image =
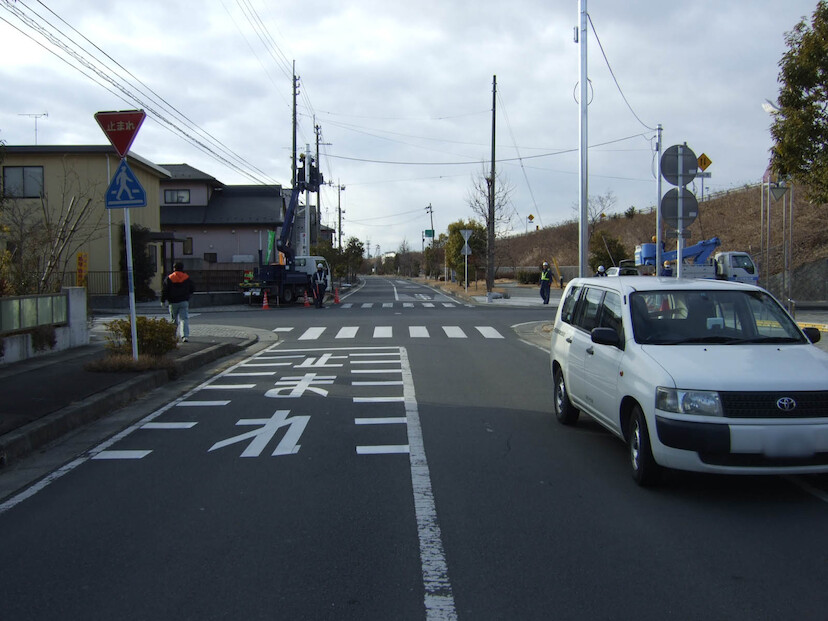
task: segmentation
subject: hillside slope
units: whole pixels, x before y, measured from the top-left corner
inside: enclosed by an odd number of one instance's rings
[[[758,185],[711,196],[699,204],[699,218],[690,226],[691,236],[688,244],[718,236],[722,243],[720,251],[741,250],[749,252],[764,270],[765,258],[761,250],[763,236],[761,222],[761,193]],[[560,266],[578,264],[578,222],[570,221],[537,231],[501,240],[501,265],[535,266],[554,257]],[[828,257],[828,205],[816,205],[806,202],[804,192],[794,193],[793,269]],[[636,245],[651,241],[655,233],[655,210],[628,217],[622,213],[608,214],[596,227],[596,233],[604,232],[608,235],[620,239],[627,251],[627,258],[632,258]],[[775,274],[783,270],[783,213],[781,200],[771,202],[770,273]],[[674,249],[675,240],[668,240],[667,249]],[[789,226],[784,227],[786,237]]]

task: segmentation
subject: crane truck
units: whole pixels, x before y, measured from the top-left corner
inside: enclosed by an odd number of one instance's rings
[[[269,300],[290,304],[310,293],[310,280],[318,264],[322,264],[326,274],[330,274],[329,265],[323,256],[296,256],[295,251],[290,243],[299,196],[304,187],[303,183],[292,190],[279,237],[275,241],[275,249],[268,247],[267,256],[263,258],[263,250],[259,250],[258,267],[245,274],[244,281],[240,284],[245,298],[263,297],[266,292]]]
[[[748,253],[735,251],[727,252],[714,252],[717,248],[721,246],[721,242],[717,236],[684,248],[682,252],[682,276],[689,278],[707,278],[758,284],[759,275],[757,267]],[[656,243],[647,243],[636,246],[635,255],[636,266],[655,266],[656,250]],[[676,250],[662,252],[662,261],[675,262],[678,255]]]

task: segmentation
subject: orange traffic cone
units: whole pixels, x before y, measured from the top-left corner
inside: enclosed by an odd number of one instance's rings
[[[338,288],[339,287],[335,288],[334,302],[335,304],[339,304],[340,302]]]
[[[308,300],[307,290],[305,290],[304,297],[304,307],[310,307],[309,298]]]
[[[264,291],[262,309],[268,310],[270,309],[268,301],[268,295],[266,290]]]

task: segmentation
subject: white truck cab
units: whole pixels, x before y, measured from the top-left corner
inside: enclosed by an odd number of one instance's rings
[[[295,271],[306,273],[310,277],[317,269],[317,265],[321,263],[324,267],[324,270],[326,274],[330,275],[330,271],[329,266],[325,258],[321,256],[295,256]]]
[[[742,252],[717,252],[713,258],[716,269],[716,277],[723,280],[736,281],[756,285],[759,277],[758,270],[749,254]]]

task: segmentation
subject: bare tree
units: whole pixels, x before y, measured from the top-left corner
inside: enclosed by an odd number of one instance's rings
[[[492,223],[496,239],[503,237],[512,231],[513,225],[514,207],[511,202],[511,196],[514,191],[514,187],[499,175],[495,175],[494,192],[494,221],[490,224],[490,217],[489,208],[492,189],[492,179],[483,172],[472,180],[472,187],[469,192],[467,202],[473,212],[484,224],[487,230]],[[493,266],[491,270],[487,269],[486,281],[487,285],[487,291],[491,291],[494,284],[494,272],[495,248],[493,244],[492,247],[487,247],[487,265]]]
[[[58,288],[61,280],[77,250],[90,241],[103,235],[101,226],[104,216],[104,209],[94,210],[93,200],[100,200],[102,193],[96,184],[82,185],[78,174],[64,162],[64,170],[58,197],[52,198],[45,193],[38,199],[7,198],[0,216],[0,225],[4,229],[10,252],[5,268],[8,273],[6,278],[13,292],[17,294],[50,292]]]
[[[604,195],[589,195],[587,209],[588,231],[588,239],[591,240],[597,226],[613,209],[618,201],[612,190],[608,190]],[[580,207],[576,202],[571,206],[577,217],[580,215]]]

